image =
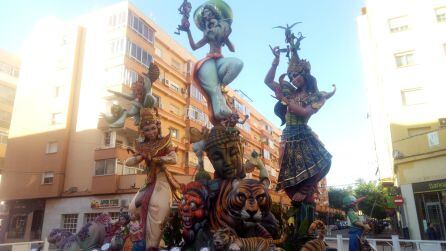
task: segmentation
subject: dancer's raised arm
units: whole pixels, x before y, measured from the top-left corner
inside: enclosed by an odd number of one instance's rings
[[[208,43],[206,37],[204,37],[196,43],[195,43],[191,33],[190,29],[187,30],[188,38],[189,42],[192,49],[195,50],[196,50],[202,47]]]
[[[280,54],[279,47],[274,47],[273,49],[270,45],[270,48],[272,52],[275,57],[271,66],[271,67],[266,76],[264,82],[268,87],[274,91],[276,91],[277,88],[279,84],[278,83],[274,81],[275,76],[277,67],[279,63],[280,59]]]

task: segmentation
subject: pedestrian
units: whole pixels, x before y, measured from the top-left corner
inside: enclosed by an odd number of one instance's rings
[[[369,225],[362,221],[359,216],[358,209],[358,204],[366,198],[362,197],[358,199],[351,195],[347,195],[343,200],[343,205],[347,212],[347,216],[349,228],[349,251],[359,251],[361,246],[361,240],[363,240],[363,234],[367,233],[371,229]]]
[[[426,233],[427,235],[429,240],[440,240],[440,237],[438,232],[433,223],[431,222],[429,225],[428,230],[427,228]]]

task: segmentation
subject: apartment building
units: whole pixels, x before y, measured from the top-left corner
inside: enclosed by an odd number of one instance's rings
[[[15,91],[18,81],[19,77],[19,73],[20,61],[17,56],[0,49],[0,184],[1,182],[2,174],[5,163],[5,158],[6,150],[8,139],[9,129],[11,121],[13,104],[14,103]],[[0,227],[4,226],[2,223],[6,215],[6,213],[4,204],[0,204]]]
[[[0,49],[0,175],[2,170],[4,166],[5,158],[6,148],[11,120],[16,87],[18,82],[19,76],[20,61],[18,57],[12,54]]]
[[[376,146],[379,170],[377,170],[385,184],[399,186],[404,201],[403,205],[397,208],[401,226],[406,229],[412,239],[420,239],[427,238],[425,232],[429,223],[434,223],[441,233],[441,238],[446,240],[446,176],[445,125],[446,119],[445,101],[443,94],[446,89],[444,70],[446,66],[446,0],[415,0],[375,1],[367,0],[358,21],[358,30],[364,67],[365,80],[369,101],[369,116]]]
[[[161,72],[160,79],[154,84],[153,93],[158,100],[159,111],[162,121],[162,134],[170,133],[176,146],[179,161],[176,165],[169,167],[180,182],[189,182],[196,171],[197,160],[191,149],[187,133],[190,127],[210,126],[206,101],[202,94],[191,84],[191,71],[195,58],[152,21],[131,4],[126,1],[88,14],[70,22],[63,22],[54,18],[42,19],[24,44],[25,49],[10,130],[2,182],[0,188],[0,200],[4,201],[7,216],[0,234],[6,242],[34,240],[44,238],[52,228],[59,227],[75,232],[100,213],[107,212],[116,218],[121,207],[126,207],[145,179],[142,168],[124,166],[124,160],[130,156],[125,149],[133,144],[138,135],[137,128],[130,119],[122,129],[110,130],[99,114],[108,112],[115,101],[125,106],[130,105],[127,100],[115,98],[108,90],[130,92],[132,83],[147,70],[147,66],[153,61],[159,66]],[[250,114],[249,121],[239,127],[245,142],[245,159],[254,150],[262,156],[274,188],[278,173],[278,150],[281,131],[275,127],[257,111],[236,91],[228,90],[240,115]],[[276,202],[289,203],[284,195],[271,191],[273,198]],[[208,171],[214,172],[207,159],[204,164]],[[258,171],[251,174],[253,178],[258,177]]]

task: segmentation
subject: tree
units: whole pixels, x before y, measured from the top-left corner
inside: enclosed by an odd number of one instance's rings
[[[329,199],[329,203],[330,207],[340,209],[344,208],[342,202],[344,197],[352,193],[350,188],[330,188],[328,192]]]
[[[360,180],[358,185],[354,188],[353,193],[357,198],[361,197],[366,196],[365,200],[359,204],[359,207],[362,212],[372,218],[383,219],[387,217],[386,210],[389,206],[389,201],[391,201],[391,196],[389,195],[389,191],[380,184],[376,184],[372,181],[367,182]]]

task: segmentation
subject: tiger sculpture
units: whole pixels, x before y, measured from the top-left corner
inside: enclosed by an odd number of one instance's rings
[[[360,244],[360,251],[375,251],[375,249],[373,248],[363,234],[361,237],[358,237]]]
[[[230,227],[236,231],[237,236],[244,237],[256,237],[270,238],[278,236],[277,229],[279,229],[278,222],[270,211],[271,210],[272,200],[268,192],[269,180],[267,179],[260,181],[252,179],[235,179],[231,180],[225,180],[221,182],[220,189],[216,200],[212,205],[210,219],[212,229],[216,230]]]
[[[215,250],[246,251],[267,251],[274,250],[278,251],[283,249],[279,248],[274,247],[281,243],[285,240],[286,236],[282,235],[280,239],[276,240],[259,237],[242,238],[238,238],[233,230],[229,228],[221,229],[214,232],[213,239],[213,243]]]
[[[324,251],[327,249],[327,245],[328,246],[324,240],[326,231],[326,227],[324,223],[323,222],[319,220],[315,220],[310,226],[308,230],[308,234],[314,234],[319,229],[319,233],[316,239],[311,240],[307,242],[302,246],[301,251]]]

